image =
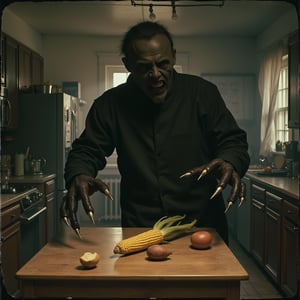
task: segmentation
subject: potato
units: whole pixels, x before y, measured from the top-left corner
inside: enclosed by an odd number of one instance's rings
[[[147,256],[149,260],[159,261],[164,260],[170,255],[172,254],[172,251],[168,248],[166,246],[155,244],[157,245],[153,245],[147,248]]]
[[[95,268],[98,263],[100,259],[100,257],[98,253],[96,252],[93,253],[89,252],[85,252],[80,258],[80,263],[86,268]]]
[[[193,248],[198,249],[207,249],[211,247],[212,240],[212,236],[210,232],[201,230],[193,233],[191,237],[191,243]]]

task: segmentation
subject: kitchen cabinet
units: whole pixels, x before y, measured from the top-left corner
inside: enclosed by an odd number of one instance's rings
[[[10,102],[11,106],[10,120],[8,127],[2,130],[15,130],[18,125],[18,43],[13,39],[8,36],[3,36],[3,54],[4,60],[3,58],[4,66],[4,83],[8,90],[8,98]]]
[[[18,53],[19,57],[19,65],[18,63],[19,70],[19,74],[18,87],[20,90],[28,88],[31,84],[31,50],[23,45],[19,45]]]
[[[40,84],[44,82],[44,74],[43,76],[44,70],[44,64],[43,57],[37,53],[32,51],[31,54],[31,84],[36,85],[36,84]]]
[[[298,278],[300,256],[299,255],[299,222],[300,218],[299,213],[299,195],[294,195],[288,188],[290,186],[297,189],[297,182],[287,178],[283,179],[283,183],[287,183],[286,190],[282,190],[275,186],[269,184],[279,182],[280,179],[260,180],[255,176],[251,176],[251,192],[252,196],[251,205],[251,253],[254,258],[261,266],[277,286],[288,296],[294,296],[297,291],[299,283]]]
[[[265,236],[264,232],[265,222],[264,214],[265,204],[265,189],[262,188],[252,183],[252,189],[251,194],[252,192],[251,211],[251,251],[253,255],[260,264],[263,265],[264,259],[264,252]]]
[[[33,51],[27,47],[23,45],[19,45],[19,77],[18,86],[19,90],[24,90],[28,89],[32,85],[37,84],[41,84],[43,81],[43,58],[37,53]]]
[[[299,207],[296,206],[286,201],[283,201],[282,232],[282,240],[281,244],[282,254],[281,284],[284,291],[288,294],[295,294],[297,290],[297,277],[299,277],[299,268],[297,271],[297,266],[295,262],[299,261],[299,225],[300,227]]]
[[[56,224],[55,219],[56,221],[55,210],[55,180],[53,179],[44,183],[44,187],[45,201],[47,208],[47,222],[46,226],[47,238],[47,242],[53,239],[55,235],[56,231],[55,224]]]
[[[19,203],[6,207],[1,209],[1,248],[2,268],[4,280],[4,284],[6,289],[9,294],[13,296],[17,296],[19,289],[19,283],[15,276],[16,272],[21,266],[20,243],[21,239],[20,226],[20,207]]]
[[[19,91],[28,88],[33,84],[43,84],[43,68],[44,70],[43,58],[38,54],[7,35],[3,34],[2,44],[3,54],[3,71],[4,83],[8,90],[8,98],[11,104],[11,117],[9,125],[7,128],[2,129],[6,131],[15,131],[18,126],[19,111],[18,104],[18,95]]]
[[[266,270],[275,282],[280,282],[280,258],[281,228],[281,215],[280,217],[281,210],[282,198],[277,196],[270,192],[266,191],[265,222],[265,241],[264,245],[265,251],[264,250],[265,255],[264,262]]]

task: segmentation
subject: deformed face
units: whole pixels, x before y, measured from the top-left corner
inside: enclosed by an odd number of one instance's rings
[[[173,74],[173,70],[176,60],[176,51],[171,46],[170,42],[166,36],[162,34],[158,34],[149,39],[151,40],[143,39],[134,41],[131,47],[131,51],[127,57],[122,59],[129,72],[131,72],[133,79],[140,89],[155,103],[159,103],[164,102],[172,86]]]

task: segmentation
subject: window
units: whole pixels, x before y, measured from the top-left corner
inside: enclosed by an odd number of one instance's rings
[[[285,142],[289,140],[288,117],[288,55],[284,55],[282,59],[282,65],[280,73],[279,80],[278,92],[276,100],[275,117],[274,121],[275,123],[275,129],[276,141]]]
[[[125,67],[126,66],[120,65],[106,65],[105,68],[105,90],[115,87],[125,82],[126,82],[127,78],[130,74]],[[177,72],[182,72],[182,66],[180,65],[175,65],[174,67]]]
[[[126,66],[120,65],[106,65],[105,68],[105,90],[115,87],[125,82],[126,82],[127,78],[129,75],[130,74],[125,67]]]

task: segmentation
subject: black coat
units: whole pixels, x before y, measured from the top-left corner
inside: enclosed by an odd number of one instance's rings
[[[95,177],[98,171],[105,167],[106,159],[116,148],[118,156],[118,165],[121,176],[121,196],[122,226],[138,226],[151,227],[161,216],[171,216],[179,214],[187,216],[187,221],[196,218],[199,226],[208,226],[217,228],[221,235],[225,236],[227,231],[226,219],[224,215],[224,202],[221,196],[213,200],[209,199],[216,187],[216,179],[207,177],[198,181],[194,178],[178,178],[184,173],[191,168],[204,164],[217,157],[230,162],[242,178],[249,165],[248,146],[245,132],[239,128],[231,113],[227,109],[215,85],[197,76],[175,73],[172,92],[163,104],[155,104],[145,97],[139,89],[135,86],[130,77],[126,83],[107,91],[94,102],[89,112],[86,122],[86,127],[80,138],[75,141],[67,162],[65,176],[67,187],[74,176],[80,174],[86,174]]]

